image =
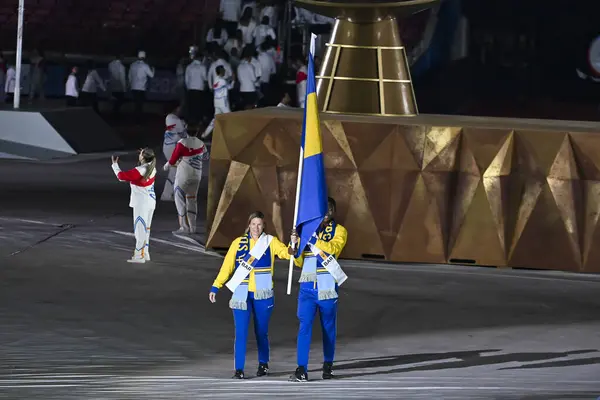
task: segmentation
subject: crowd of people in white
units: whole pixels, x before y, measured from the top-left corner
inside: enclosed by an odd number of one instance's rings
[[[278,33],[283,9],[279,2],[269,1],[263,2],[235,0],[221,0],[219,17],[206,34],[206,46],[202,49],[191,45],[188,56],[182,58],[176,68],[177,91],[178,99],[182,105],[181,111],[188,122],[198,123],[203,122],[206,127],[203,137],[209,135],[213,128],[214,122],[209,123],[215,114],[270,105],[292,105],[291,99],[295,98],[295,105],[302,107],[306,76],[305,58],[301,56],[291,58],[291,66],[296,72],[296,96],[291,96],[282,89],[277,74],[284,60],[282,49],[278,41]],[[130,65],[128,74],[122,57],[117,57],[108,64],[109,76],[107,82],[103,82],[92,61],[87,66],[87,73],[80,89],[78,79],[78,69],[74,66],[64,88],[68,105],[86,105],[98,109],[98,91],[109,91],[117,114],[121,107],[126,93],[130,91],[134,101],[136,114],[141,114],[149,82],[154,76],[155,70],[146,63],[146,53],[140,50],[137,61]],[[300,9],[294,9],[294,23],[329,25],[333,20]],[[222,67],[225,71],[219,76],[218,67]],[[217,108],[215,102],[221,104]]]
[[[277,73],[285,60],[278,33],[282,31],[284,9],[280,1],[269,0],[221,0],[219,17],[208,31],[205,38],[206,45],[201,49],[196,46],[191,47],[188,56],[182,58],[176,68],[176,75],[178,99],[182,105],[182,113],[189,122],[203,122],[209,135],[214,124],[209,122],[215,114],[261,106],[284,105],[303,106],[306,72],[305,57],[287,57],[296,73],[296,95],[283,89]],[[136,114],[141,117],[150,81],[155,75],[155,70],[147,63],[145,51],[139,51],[137,59],[127,69],[122,55],[118,56],[108,64],[108,79],[103,79],[97,71],[97,62],[88,61],[83,76],[79,67],[72,66],[65,83],[65,98],[68,106],[91,106],[98,112],[98,92],[107,92],[113,104],[113,111],[118,115],[128,91],[133,99]],[[29,98],[44,97],[44,73],[46,61],[43,52],[36,50],[29,56],[31,65]],[[7,103],[12,101],[15,90],[16,72],[14,60],[0,61],[5,66],[0,73],[0,79]],[[324,26],[334,22],[330,19],[299,8],[293,8],[293,24],[319,25]],[[218,96],[221,106],[214,107],[213,96]],[[221,65],[224,69],[224,74],[219,76],[216,69]]]

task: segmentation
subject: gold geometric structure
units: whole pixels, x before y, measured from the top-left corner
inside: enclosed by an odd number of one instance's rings
[[[397,17],[410,15],[429,8],[441,0],[419,0],[387,2],[383,1],[350,1],[294,0],[298,6],[336,19],[317,81],[317,94],[319,110],[323,112],[336,113],[391,116],[398,115],[412,116],[418,114],[418,110],[405,49],[402,43]]]
[[[352,259],[373,259],[417,263],[471,263],[484,266],[519,267],[600,273],[600,125],[591,123],[424,115],[408,117],[345,116],[325,113],[320,116],[328,192],[338,203],[338,219],[349,231],[348,242],[341,257]],[[211,154],[209,178],[207,248],[226,248],[243,230],[249,213],[257,209],[265,212],[268,231],[286,241],[293,222],[298,156],[303,115],[301,110],[272,108],[221,115],[217,119]]]

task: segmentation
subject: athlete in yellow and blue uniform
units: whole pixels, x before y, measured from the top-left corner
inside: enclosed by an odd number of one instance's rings
[[[298,301],[297,316],[299,320],[299,330],[297,340],[297,369],[290,379],[299,382],[308,380],[307,371],[308,365],[313,322],[318,309],[320,316],[320,321],[322,330],[324,363],[323,364],[323,379],[330,379],[334,377],[332,370],[335,352],[338,294],[338,286],[332,276],[321,264],[321,260],[310,252],[308,246],[301,255],[302,265],[303,270],[300,279],[300,287]],[[328,256],[333,255],[337,260],[347,241],[347,230],[341,225],[336,223],[334,219],[336,204],[333,198],[328,198],[328,212],[316,234],[318,239],[313,244]],[[292,242],[297,242],[294,231],[292,237]]]
[[[244,379],[244,371],[248,330],[251,314],[253,318],[257,343],[259,364],[256,376],[265,376],[268,372],[269,352],[268,326],[274,305],[273,288],[273,268],[275,256],[281,259],[289,259],[293,251],[274,236],[260,258],[248,257],[250,252],[256,246],[260,239],[265,227],[264,216],[260,211],[250,214],[246,234],[234,240],[230,246],[219,273],[212,286],[209,296],[211,302],[215,302],[217,293],[232,277],[242,261],[249,260],[253,267],[250,273],[235,290],[229,303],[233,311],[235,327],[235,337],[234,350],[235,370],[234,379]],[[296,264],[301,265],[300,260],[296,260]]]

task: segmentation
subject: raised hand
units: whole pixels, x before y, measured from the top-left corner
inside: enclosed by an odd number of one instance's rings
[[[111,156],[111,158],[112,164],[117,163],[118,163],[119,159],[119,157],[113,156]]]

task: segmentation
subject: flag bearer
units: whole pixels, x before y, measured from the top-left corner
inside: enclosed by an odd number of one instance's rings
[[[290,381],[303,382],[308,380],[307,373],[313,322],[318,310],[320,319],[323,341],[323,353],[324,359],[322,373],[322,379],[334,379],[333,371],[336,337],[336,325],[338,301],[338,285],[344,282],[345,276],[336,260],[342,251],[347,241],[347,230],[335,221],[336,204],[333,198],[328,198],[328,210],[320,226],[300,256],[303,261],[298,301],[297,316],[299,320],[299,330],[297,340],[297,368],[294,374],[290,377]],[[297,233],[292,231],[292,244],[298,241]]]

